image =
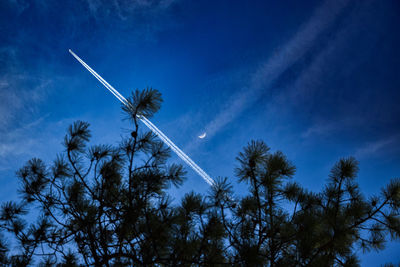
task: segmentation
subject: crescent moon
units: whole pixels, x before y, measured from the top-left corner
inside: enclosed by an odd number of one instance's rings
[[[201,139],[202,139],[206,137],[206,133],[201,134],[203,135],[197,136]]]

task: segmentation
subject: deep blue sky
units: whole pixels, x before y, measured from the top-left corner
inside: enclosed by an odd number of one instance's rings
[[[151,120],[213,177],[226,175],[234,182],[235,155],[252,139],[262,139],[274,150],[282,150],[298,168],[295,179],[311,190],[321,189],[333,164],[341,157],[355,155],[360,162],[359,184],[367,194],[377,193],[392,178],[400,176],[400,19],[400,2],[395,0],[269,1],[221,1],[145,0],[129,1],[115,0],[46,1],[4,0],[0,4],[0,200],[17,199],[17,181],[13,173],[34,155],[50,162],[60,150],[65,128],[76,119],[91,122],[94,142],[117,144],[122,134],[129,134],[129,124],[122,119],[119,103],[68,53],[69,47],[125,96],[133,89],[151,86],[162,91],[164,102],[161,111]],[[363,256],[363,266],[375,266],[394,259],[400,243],[393,243],[378,256],[374,252]],[[180,191],[172,190],[175,198],[190,190],[206,192],[208,185],[189,169],[188,180]],[[209,135],[203,141],[196,137],[204,131]],[[236,186],[236,190],[244,192],[245,186]],[[171,160],[180,162],[176,156]]]

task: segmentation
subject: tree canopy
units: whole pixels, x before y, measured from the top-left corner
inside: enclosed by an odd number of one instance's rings
[[[400,238],[400,179],[394,179],[375,196],[366,197],[361,191],[357,183],[358,162],[352,157],[341,159],[333,166],[323,190],[317,193],[306,190],[294,178],[296,168],[281,151],[274,152],[262,141],[250,141],[238,156],[235,175],[239,182],[247,185],[248,193],[236,195],[228,178],[218,178],[206,196],[193,191],[174,203],[168,192],[169,186],[179,187],[184,183],[186,173],[182,165],[169,163],[170,150],[152,133],[141,128],[136,115],[152,116],[159,110],[162,100],[160,93],[153,89],[136,90],[129,99],[132,105],[124,110],[132,125],[132,133],[121,140],[118,146],[104,145],[89,145],[91,135],[88,122],[76,121],[68,129],[63,142],[65,150],[57,156],[53,163],[48,164],[37,158],[31,159],[17,173],[20,183],[20,200],[2,203],[0,214],[0,264],[18,266],[41,264],[47,266],[262,266],[359,266],[359,251],[382,250],[387,240]],[[30,210],[34,210],[37,218],[33,219]]]

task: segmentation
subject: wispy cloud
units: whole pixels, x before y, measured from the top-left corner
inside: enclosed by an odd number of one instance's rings
[[[0,60],[2,67],[2,72],[0,75],[0,132],[8,130],[6,128],[15,118],[28,117],[22,114],[32,114],[35,110],[37,105],[46,99],[48,92],[48,90],[52,83],[51,79],[39,77],[35,75],[35,72],[29,73],[20,62],[17,49],[15,48],[5,46],[0,48]]]
[[[308,21],[302,25],[295,35],[262,65],[258,69],[251,77],[247,87],[242,89],[231,97],[227,102],[223,109],[207,124],[205,128],[209,137],[213,136],[225,126],[232,121],[247,108],[256,101],[262,92],[270,87],[273,82],[277,79],[291,66],[302,57],[313,47],[318,36],[326,30],[335,20],[335,19],[341,12],[348,2],[347,0],[342,0],[338,1],[327,1],[317,9]]]
[[[1,68],[0,77],[0,171],[13,169],[21,156],[33,156],[31,153],[38,150],[40,136],[47,136],[41,141],[46,143],[49,136],[42,133],[37,135],[39,124],[43,123],[44,117],[37,118],[39,115],[39,106],[47,99],[53,80],[35,75],[36,71],[30,71],[24,66],[23,62],[20,58],[18,49],[13,47],[4,46],[0,48],[0,63]]]
[[[370,7],[371,1],[363,1],[351,15],[347,16],[343,23],[344,25],[330,37],[330,41],[328,43],[314,58],[301,72],[287,90],[278,97],[281,104],[288,101],[291,103],[304,103],[304,100],[310,100],[311,98],[320,100],[324,98],[333,102],[332,95],[339,91],[338,89],[329,89],[335,92],[326,92],[327,87],[322,77],[327,77],[341,64],[337,62],[342,59],[339,55],[348,47],[349,41],[355,38],[360,30],[360,26],[370,13]],[[360,64],[360,60],[353,59],[346,62],[345,70],[350,73],[354,65]]]
[[[16,118],[27,117],[35,111],[38,104],[45,100],[47,96],[47,91],[52,82],[52,81],[24,75],[19,75],[5,74],[0,77],[1,81],[0,86],[0,132],[5,130]],[[29,86],[24,86],[24,84],[29,84]]]
[[[337,130],[338,126],[343,124],[343,122],[340,122],[336,121],[334,122],[322,122],[314,124],[305,130],[301,135],[302,138],[306,139],[312,137],[318,136],[322,136],[327,134],[331,134]]]
[[[38,147],[45,143],[49,144],[50,139],[48,134],[42,132],[38,133],[39,125],[42,124],[46,116],[35,119],[37,106],[41,102],[46,98],[46,92],[49,81],[42,81],[37,85],[30,89],[24,89],[14,90],[13,85],[21,83],[25,78],[14,77],[3,82],[0,91],[0,171],[10,168],[13,168],[11,162],[16,161],[18,156],[33,156],[34,151],[38,151]]]
[[[174,19],[170,15],[169,9],[180,0],[137,0],[133,1],[115,0],[87,0],[81,7],[88,10],[89,16],[84,18],[80,18],[80,20],[89,18],[95,21],[91,22],[94,32],[108,37],[108,42],[111,37],[112,32],[118,29],[120,34],[113,37],[123,42],[130,42],[133,37],[152,42],[157,40],[156,34],[166,29],[177,26]]]
[[[327,137],[336,135],[340,133],[350,131],[354,132],[354,130],[358,129],[362,126],[364,122],[364,118],[357,116],[346,116],[348,117],[332,120],[320,119],[307,128],[301,133],[301,137],[305,140],[310,139],[308,140],[313,140],[318,137]]]
[[[15,8],[18,14],[20,14],[30,6],[29,2],[24,0],[7,0],[8,3]]]
[[[163,0],[159,1],[151,0],[141,0],[129,1],[115,0],[111,1],[105,0],[86,0],[89,10],[92,16],[97,19],[100,19],[105,16],[111,16],[115,15],[122,20],[126,20],[142,12],[146,12],[146,14],[154,14],[165,11],[178,0]]]
[[[370,120],[373,114],[366,115],[366,112],[372,113],[370,105],[367,110],[361,109],[359,104],[357,104],[361,97],[354,97],[350,100],[346,100],[346,96],[351,93],[339,88],[327,85],[327,79],[342,77],[348,75],[355,67],[360,65],[364,59],[354,57],[346,63],[345,68],[340,67],[339,60],[343,60],[342,56],[348,45],[348,43],[355,39],[360,33],[360,25],[372,15],[370,13],[372,1],[364,1],[351,14],[344,19],[342,23],[344,26],[340,27],[330,38],[330,40],[324,48],[319,52],[314,55],[313,59],[297,76],[295,80],[288,85],[274,98],[273,102],[268,107],[268,114],[275,114],[281,111],[283,106],[291,105],[291,108],[306,113],[310,113],[309,119],[316,122],[304,130],[300,136],[304,139],[311,139],[318,136],[331,136],[342,131],[350,131],[355,132],[357,128],[362,127]],[[379,35],[371,35],[368,41],[374,42],[373,38],[378,38]],[[347,73],[338,73],[338,69]],[[322,115],[315,111],[322,111]],[[324,108],[324,106],[333,108]]]
[[[356,158],[363,158],[370,157],[376,155],[378,155],[384,152],[392,151],[396,149],[398,150],[399,149],[400,141],[400,135],[396,134],[385,138],[380,139],[370,142],[367,143],[357,149],[356,150],[354,154]]]
[[[36,128],[40,125],[47,116],[44,116],[28,124],[24,125],[20,127],[4,133],[0,134],[1,139],[0,144],[0,161],[6,157],[11,157],[20,155],[31,151],[32,145],[36,143],[32,135],[32,130]]]

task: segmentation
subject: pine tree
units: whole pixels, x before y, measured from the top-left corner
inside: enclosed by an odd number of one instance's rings
[[[269,148],[263,141],[251,141],[237,157],[236,175],[240,183],[246,183],[249,189],[247,195],[240,197],[234,194],[232,187],[227,178],[219,178],[206,196],[193,192],[186,194],[176,205],[168,194],[169,186],[179,187],[185,180],[185,171],[182,165],[167,163],[171,151],[150,132],[141,129],[136,115],[153,116],[161,106],[162,99],[160,93],[152,88],[141,91],[136,90],[129,99],[131,106],[123,108],[133,127],[131,134],[123,139],[118,146],[102,145],[89,146],[91,135],[88,122],[77,121],[70,126],[64,139],[65,151],[56,157],[52,164],[46,165],[42,160],[35,158],[27,162],[17,173],[20,183],[20,200],[2,203],[0,217],[0,263],[4,265],[21,266],[37,264],[48,266],[237,266],[359,266],[357,251],[382,250],[386,240],[400,238],[400,180],[393,179],[379,195],[367,198],[362,194],[356,182],[358,163],[354,158],[340,159],[332,169],[326,185],[320,193],[309,192],[292,180],[296,169],[282,152],[271,153]],[[36,221],[28,220],[33,216],[27,211],[36,209],[38,214]]]

